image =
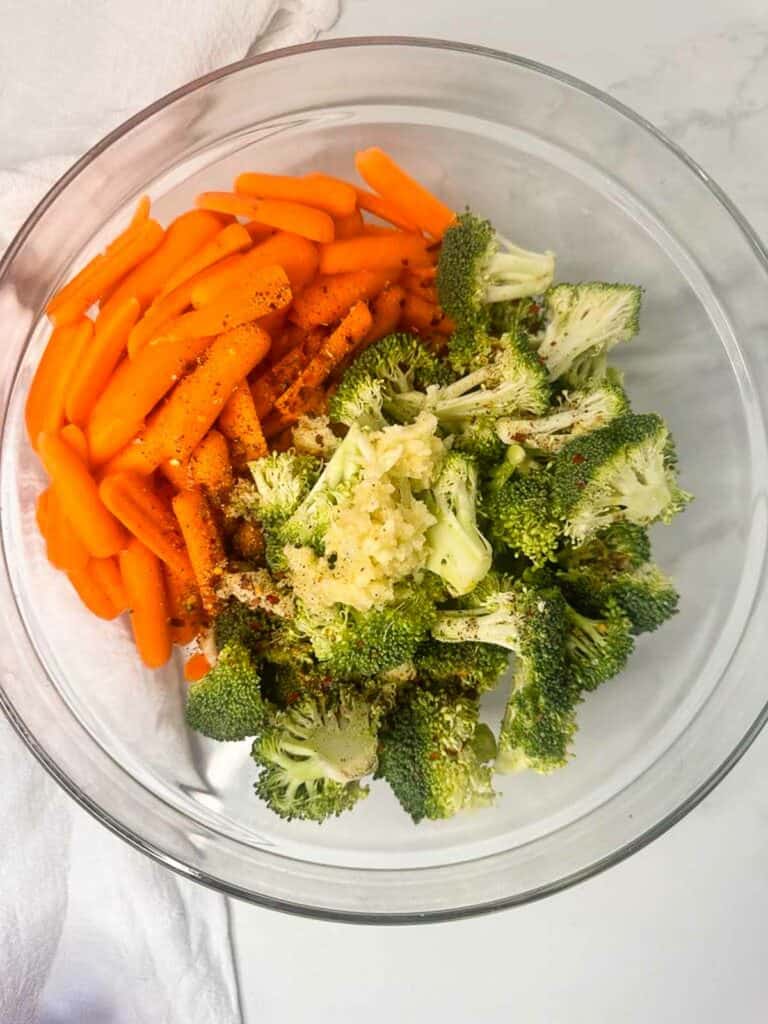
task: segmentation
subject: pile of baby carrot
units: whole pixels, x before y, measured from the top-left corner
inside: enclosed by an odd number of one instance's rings
[[[221,506],[237,475],[251,461],[290,444],[292,427],[302,415],[322,412],[336,376],[357,350],[397,329],[409,330],[435,342],[453,329],[436,303],[435,268],[440,239],[455,214],[376,147],[355,154],[357,169],[368,189],[318,173],[295,177],[257,173],[239,174],[232,192],[206,192],[197,197],[195,207],[163,228],[151,215],[149,198],[142,198],[128,227],[51,298],[46,310],[54,329],[30,386],[25,426],[50,480],[37,502],[37,520],[51,564],[65,573],[85,605],[96,615],[109,620],[129,609],[135,642],[146,665],[157,668],[168,660],[173,644],[186,645],[205,629],[217,606],[217,584],[227,563]],[[190,663],[190,676],[205,670],[198,655]]]

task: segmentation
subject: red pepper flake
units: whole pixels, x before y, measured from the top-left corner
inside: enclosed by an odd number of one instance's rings
[[[572,463],[576,465],[582,464],[585,460],[585,455],[577,453],[572,456]]]
[[[278,604],[280,600],[279,596],[274,594],[270,594],[265,597],[266,602],[272,605]]]

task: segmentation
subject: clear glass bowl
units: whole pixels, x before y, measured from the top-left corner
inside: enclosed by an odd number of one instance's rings
[[[0,491],[4,561],[0,594],[5,629],[1,703],[32,751],[69,793],[113,831],[171,868],[228,893],[285,910],[350,920],[415,921],[454,917],[521,903],[559,890],[620,860],[668,828],[712,788],[745,750],[765,720],[768,604],[765,585],[768,274],[765,251],[744,220],[706,175],[657,131],[615,101],[558,72],[506,54],[426,40],[362,39],[292,49],[232,66],[186,87],[135,117],[84,157],[40,204],[7,253],[0,274],[0,304],[4,333],[0,367],[4,413]],[[646,290],[641,336],[618,352],[636,408],[665,414],[678,440],[683,483],[698,499],[674,525],[656,530],[656,557],[678,579],[682,612],[653,638],[642,638],[628,670],[584,703],[573,763],[550,777],[523,775],[503,779],[497,808],[414,828],[381,782],[355,813],[322,826],[278,821],[254,798],[247,744],[218,745],[187,736],[180,719],[182,685],[177,665],[158,677],[140,669],[122,623],[102,624],[80,609],[63,579],[47,567],[34,524],[33,501],[43,477],[23,434],[23,402],[48,331],[40,313],[52,291],[123,223],[140,193],[151,193],[159,217],[172,217],[202,189],[224,188],[242,168],[350,173],[354,149],[376,143],[388,149],[458,209],[469,203],[522,245],[558,251],[560,280],[609,279],[640,282]],[[485,709],[490,718],[501,714],[501,695]]]

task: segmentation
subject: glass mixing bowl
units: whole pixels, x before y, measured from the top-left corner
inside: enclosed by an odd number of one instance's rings
[[[139,114],[84,157],[44,199],[7,252],[1,271],[3,428],[0,492],[4,562],[0,590],[4,624],[2,704],[30,749],[68,792],[114,832],[178,872],[234,895],[286,910],[348,920],[415,921],[454,917],[520,903],[546,895],[611,865],[657,836],[694,806],[741,756],[765,721],[768,603],[765,584],[768,273],[765,251],[745,221],[704,173],[654,128],[608,97],[561,73],[503,53],[426,40],[360,39],[290,49],[225,68],[180,90]],[[655,556],[680,584],[682,612],[655,636],[641,638],[627,671],[585,701],[572,763],[549,778],[528,774],[503,778],[497,808],[414,827],[381,781],[355,813],[321,826],[277,820],[254,796],[247,744],[216,745],[187,735],[180,718],[182,687],[178,665],[156,675],[140,669],[123,623],[103,624],[82,611],[63,578],[47,566],[34,523],[33,501],[43,478],[23,432],[23,401],[48,331],[40,311],[53,290],[124,223],[139,194],[150,192],[159,218],[173,217],[202,189],[226,188],[241,169],[350,174],[353,150],[375,143],[385,147],[457,209],[468,205],[493,218],[502,233],[527,247],[557,251],[559,280],[629,280],[646,289],[641,335],[616,351],[637,410],[658,410],[668,419],[678,441],[683,484],[697,500],[673,525],[655,530]],[[484,709],[490,720],[501,713],[501,694]]]

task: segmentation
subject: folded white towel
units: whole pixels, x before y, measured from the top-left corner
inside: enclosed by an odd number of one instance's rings
[[[5,1024],[230,1024],[241,1021],[225,900],[170,873],[119,841],[66,798],[27,752],[5,720],[0,718],[0,1021]],[[78,155],[137,109],[194,77],[251,53],[309,40],[334,23],[339,0],[28,0],[3,0],[0,11],[0,252],[39,198]]]

